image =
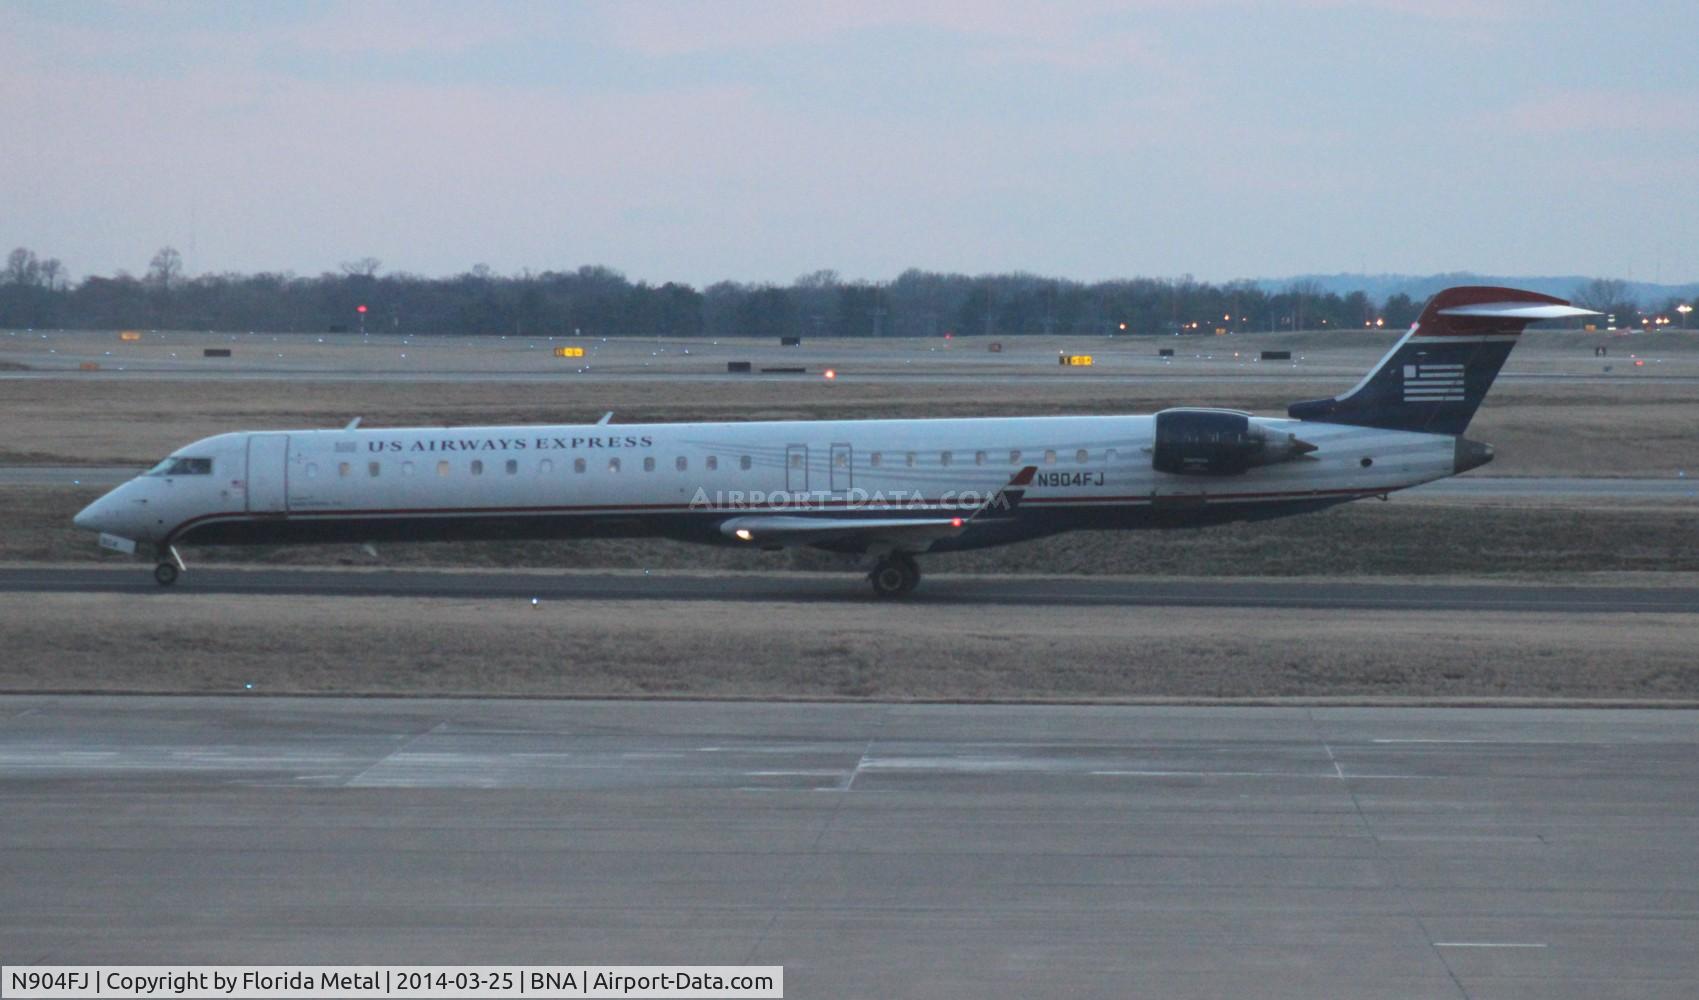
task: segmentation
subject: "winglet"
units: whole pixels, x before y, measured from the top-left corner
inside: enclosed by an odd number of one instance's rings
[[[1029,465],[1019,470],[1006,485],[993,494],[985,503],[967,519],[970,521],[989,511],[995,511],[994,517],[1012,515],[1024,498],[1026,490],[1033,480],[1038,470],[1036,465]]]

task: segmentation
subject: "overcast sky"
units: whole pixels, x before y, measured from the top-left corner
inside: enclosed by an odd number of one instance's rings
[[[824,267],[850,278],[888,279],[908,267],[975,273],[1016,269],[1083,279],[1188,273],[1210,280],[1339,271],[1613,275],[1657,282],[1699,278],[1699,3],[1398,0],[1376,2],[863,3],[189,4],[0,3],[0,243],[62,258],[74,276],[144,268],[160,245],[178,246],[190,271],[325,270],[369,254],[390,269],[449,275],[483,262],[502,272],[604,263],[640,280],[785,280]]]

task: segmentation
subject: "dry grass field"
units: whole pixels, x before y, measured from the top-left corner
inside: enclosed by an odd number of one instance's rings
[[[231,430],[336,427],[359,415],[367,426],[591,422],[610,409],[618,423],[677,421],[1151,412],[1168,405],[1212,404],[1282,415],[1287,401],[1338,392],[1350,384],[1341,380],[1278,382],[1238,380],[1128,383],[1064,379],[1008,383],[827,382],[818,379],[684,382],[597,382],[341,383],[298,380],[220,381],[82,381],[72,378],[35,381],[0,381],[0,412],[7,414],[0,463],[150,464],[173,449],[198,438]],[[1634,381],[1605,384],[1506,383],[1496,387],[1470,428],[1470,436],[1498,446],[1492,475],[1672,476],[1680,470],[1699,475],[1699,383]]]
[[[1172,405],[1207,404],[1281,414],[1289,402],[1344,391],[1377,360],[1398,334],[1384,330],[1175,338],[1010,338],[993,354],[984,339],[854,341],[810,340],[801,348],[780,348],[770,342],[631,339],[589,342],[586,362],[552,357],[548,339],[145,332],[140,343],[121,343],[112,332],[8,332],[0,338],[0,362],[54,374],[48,379],[0,379],[0,411],[7,416],[0,463],[147,464],[187,441],[233,429],[334,427],[360,415],[368,426],[589,422],[612,409],[618,422],[1137,413]],[[1540,330],[1513,354],[1506,371],[1585,378],[1581,382],[1501,380],[1471,428],[1471,436],[1500,446],[1494,475],[1658,476],[1699,465],[1699,383],[1660,381],[1659,376],[1699,377],[1699,332],[1622,337]],[[725,379],[725,360],[808,366],[807,377]],[[1061,370],[1053,360],[1063,350],[1092,352],[1099,363],[1092,369]],[[1264,348],[1293,350],[1292,363],[1255,361]],[[202,359],[202,348],[231,346],[231,359]],[[832,383],[817,376],[829,365],[843,374]],[[1172,362],[1155,357],[1163,345],[1177,350]],[[98,374],[77,371],[84,362],[102,366]],[[1609,359],[1592,356],[1601,343],[1612,350]],[[352,373],[373,381],[335,381]]]
[[[192,595],[177,593],[138,598],[115,595],[8,595],[0,610],[9,653],[0,667],[0,690],[196,692],[674,696],[997,700],[1186,698],[1619,699],[1662,701],[1699,697],[1699,664],[1692,652],[1699,617],[1278,611],[1235,613],[1229,625],[1217,609],[1006,609],[965,620],[919,607],[766,603],[734,610],[698,602],[581,602],[533,607],[528,602]]]

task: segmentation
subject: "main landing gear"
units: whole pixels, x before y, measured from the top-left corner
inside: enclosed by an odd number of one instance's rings
[[[158,561],[153,574],[157,584],[163,587],[172,586],[177,580],[180,573],[185,569],[182,559],[173,546],[160,546],[158,553]]]
[[[906,553],[896,552],[881,558],[874,567],[869,576],[875,595],[881,598],[891,598],[904,596],[914,590],[920,580],[920,570],[914,558]]]

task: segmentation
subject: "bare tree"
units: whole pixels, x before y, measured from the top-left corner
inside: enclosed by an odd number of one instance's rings
[[[342,262],[339,266],[346,275],[365,277],[369,278],[374,277],[381,268],[381,260],[371,256],[366,256],[354,260]]]
[[[1627,300],[1627,282],[1620,279],[1612,279],[1596,278],[1575,289],[1572,294],[1573,298],[1587,308],[1603,311]]]
[[[795,282],[795,286],[802,289],[826,289],[833,288],[840,284],[840,275],[836,270],[828,269],[822,269],[798,277]]]
[[[147,281],[163,291],[169,292],[180,282],[183,266],[181,255],[174,247],[166,246],[159,250],[150,260]]]
[[[1640,312],[1639,305],[1631,295],[1629,283],[1620,279],[1594,279],[1573,291],[1572,296],[1583,305],[1605,315],[1606,324],[1634,325]]]
[[[39,263],[39,270],[48,290],[56,291],[60,281],[65,275],[65,270],[61,261],[56,258],[47,258]]]
[[[7,258],[5,274],[7,283],[15,285],[35,285],[39,278],[39,264],[34,253],[26,248],[20,247],[10,252]]]
[[[1322,289],[1319,283],[1313,279],[1304,279],[1291,282],[1286,292],[1294,297],[1295,308],[1293,327],[1294,331],[1304,329],[1305,307],[1307,300],[1317,298],[1322,295]]]

